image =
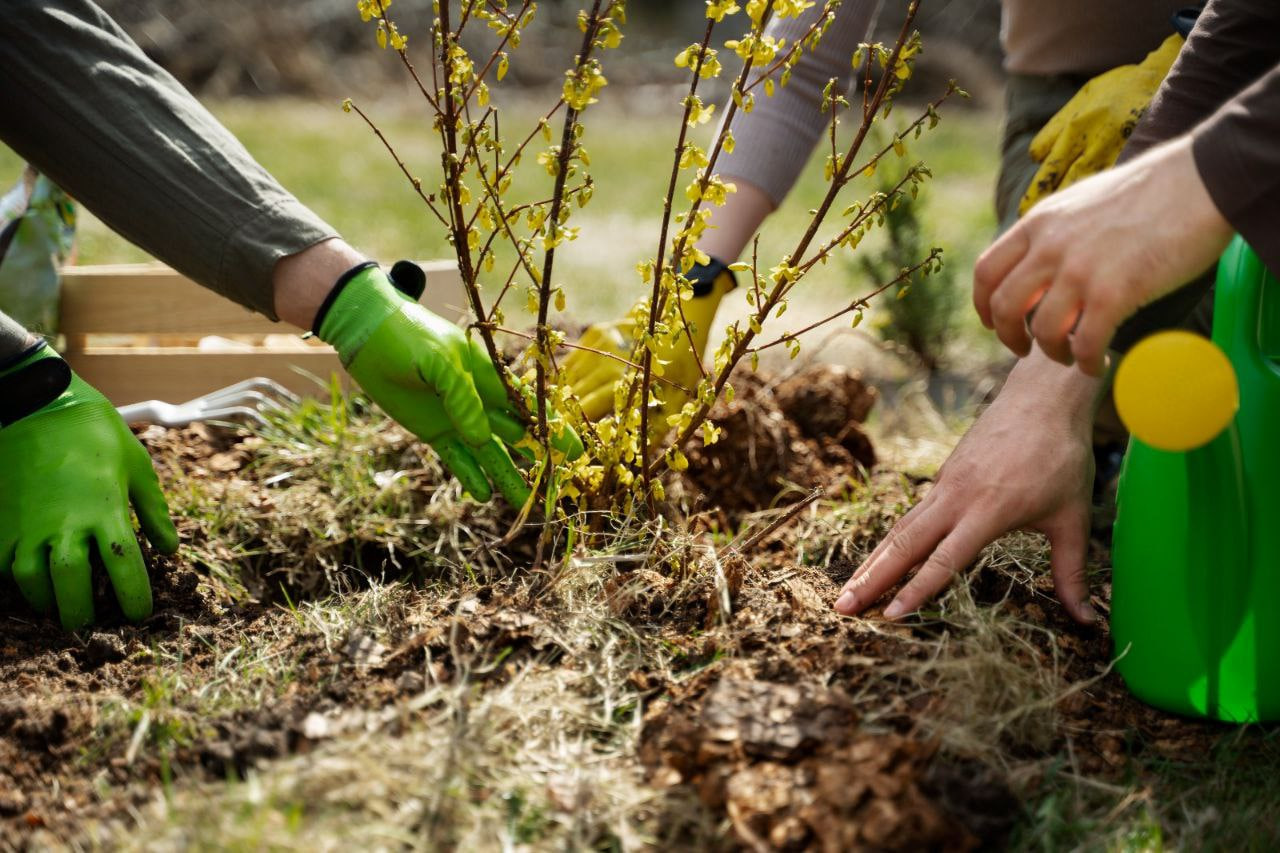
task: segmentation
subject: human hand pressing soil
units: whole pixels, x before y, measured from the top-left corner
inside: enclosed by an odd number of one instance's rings
[[[999,396],[968,432],[940,471],[931,491],[896,524],[844,586],[835,608],[845,616],[861,613],[910,572],[915,574],[883,611],[890,620],[911,613],[944,588],[955,574],[973,563],[987,545],[1014,529],[1030,529],[1046,534],[1052,547],[1051,568],[1058,596],[1074,619],[1085,624],[1094,621],[1084,570],[1089,531],[1091,486],[1094,474],[1090,440],[1093,402],[1102,383],[1050,361],[1037,350],[1017,365]]]
[[[974,303],[981,318],[1017,356],[1027,356],[1034,338],[1049,357],[1063,364],[1077,363],[1086,374],[1101,376],[1108,347],[1119,325],[1141,307],[1187,283],[1215,263],[1233,232],[1211,199],[1196,169],[1189,137],[1163,145],[1115,169],[1095,175],[1045,199],[984,252],[975,266]]]

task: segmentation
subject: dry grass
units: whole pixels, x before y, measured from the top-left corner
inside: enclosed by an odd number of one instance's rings
[[[1009,536],[987,550],[979,568],[909,627],[831,617],[829,607],[840,582],[923,489],[920,482],[885,471],[835,499],[816,502],[741,559],[729,556],[729,531],[621,520],[605,542],[583,543],[581,521],[557,540],[550,571],[530,574],[519,544],[504,558],[479,545],[505,531],[505,517],[461,498],[395,427],[341,400],[342,410],[311,407],[217,453],[245,454],[221,492],[191,459],[176,459],[168,474],[191,560],[218,570],[203,577],[213,611],[130,655],[138,679],[94,696],[93,735],[79,772],[97,775],[98,815],[56,837],[90,847],[134,849],[588,849],[703,849],[740,842],[753,825],[739,813],[732,820],[691,779],[673,780],[644,756],[647,728],[677,710],[695,721],[706,696],[722,679],[754,680],[764,697],[795,691],[856,710],[859,738],[906,738],[939,750],[935,763],[960,768],[962,785],[1017,791],[1026,811],[1006,810],[989,837],[1026,849],[1202,843],[1216,830],[1249,844],[1264,836],[1276,799],[1268,780],[1276,747],[1249,752],[1250,739],[1196,763],[1139,757],[1123,772],[1098,773],[1094,738],[1123,734],[1114,720],[1085,721],[1071,704],[1085,693],[1119,695],[1102,656],[1069,642],[1045,589],[1045,545],[1033,535]],[[782,516],[784,507],[745,516],[738,542]],[[766,778],[772,759],[740,767],[741,779]],[[122,762],[134,781],[122,783],[105,769]],[[243,604],[257,589],[273,606]],[[856,744],[829,753],[843,762]]]

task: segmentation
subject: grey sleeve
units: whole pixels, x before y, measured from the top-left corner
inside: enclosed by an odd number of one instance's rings
[[[0,367],[14,360],[28,348],[33,337],[24,327],[0,311]]]
[[[4,5],[4,35],[0,39],[0,137],[117,232],[192,279],[275,320],[271,279],[275,262],[337,234],[276,182],[228,131],[173,78],[145,56],[141,50],[92,0],[15,0]]]
[[[755,89],[755,108],[749,113],[739,112],[731,125],[735,140],[735,152],[720,156],[716,170],[727,180],[737,177],[758,186],[778,205],[790,191],[830,121],[830,113],[820,112],[823,91],[831,78],[836,78],[838,92],[848,92],[852,78],[852,55],[864,40],[880,0],[843,0],[834,21],[815,51],[806,51],[794,69],[788,85],[777,89],[772,99],[764,95],[762,86]],[[806,33],[824,10],[825,3],[819,2],[797,18],[771,20],[766,33],[792,45]]]

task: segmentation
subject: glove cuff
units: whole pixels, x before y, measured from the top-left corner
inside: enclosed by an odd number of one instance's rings
[[[17,361],[0,370],[0,428],[6,427],[50,405],[67,391],[71,384],[73,374],[68,365],[42,341],[23,353]]]
[[[723,287],[723,293],[736,288],[737,284],[735,275],[724,262],[712,257],[708,263],[694,265],[686,276],[687,280],[692,284],[694,297],[704,297],[710,295],[717,287],[717,282],[722,280],[722,276],[727,278],[727,286]]]
[[[399,291],[376,263],[368,262],[352,269],[340,277],[317,315],[314,330],[319,338],[335,348],[344,367],[349,367],[360,350],[380,325],[406,303],[408,297]]]

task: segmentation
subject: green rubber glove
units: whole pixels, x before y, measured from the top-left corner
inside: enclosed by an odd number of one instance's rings
[[[491,482],[515,507],[526,504],[531,491],[503,445],[518,446],[525,438],[525,428],[512,409],[496,370],[480,342],[470,339],[460,328],[422,307],[412,295],[401,292],[376,264],[365,264],[343,275],[317,317],[316,334],[336,349],[345,367],[362,389],[390,416],[434,448],[445,465],[473,497],[484,502],[492,496]],[[581,439],[565,425],[553,434],[553,447],[571,459],[582,453]],[[406,268],[421,281],[421,271],[403,261],[392,269],[403,279]]]
[[[175,553],[179,541],[148,454],[112,406],[101,394],[74,375],[54,352],[43,346],[0,375],[0,471],[4,472],[4,486],[0,491],[0,576],[11,576],[26,600],[34,609],[48,614],[56,606],[63,627],[72,631],[89,625],[94,619],[90,554],[94,548],[105,567],[125,617],[139,621],[153,612],[149,576],[130,520],[130,503],[136,511],[142,531],[160,552]]]

